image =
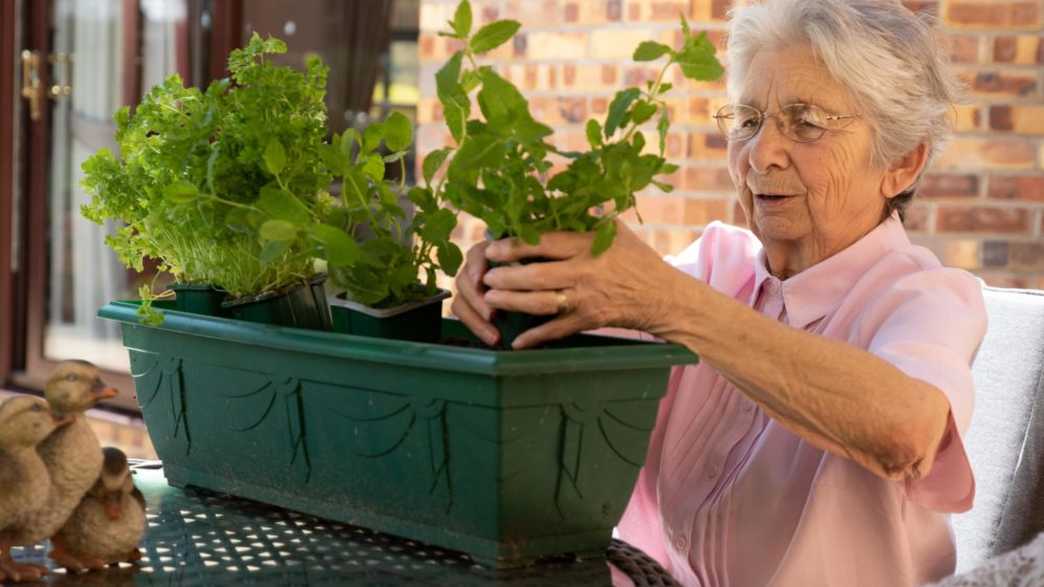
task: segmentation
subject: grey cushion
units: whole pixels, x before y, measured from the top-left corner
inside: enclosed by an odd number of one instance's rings
[[[987,333],[973,364],[976,393],[972,423],[965,440],[977,484],[975,504],[971,511],[954,517],[959,572],[973,568],[989,557],[1023,544],[1044,528],[1044,409],[1040,405],[1044,399],[1044,291],[984,288],[988,319]]]

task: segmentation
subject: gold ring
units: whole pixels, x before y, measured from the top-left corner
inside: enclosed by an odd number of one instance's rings
[[[558,313],[563,313],[569,311],[569,299],[564,290],[558,290],[554,293],[556,293],[557,305],[557,309]]]

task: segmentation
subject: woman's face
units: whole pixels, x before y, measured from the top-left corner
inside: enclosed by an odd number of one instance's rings
[[[730,141],[728,149],[730,174],[738,189],[741,203],[751,228],[769,251],[780,250],[803,256],[804,265],[813,264],[848,246],[879,223],[886,203],[882,188],[883,170],[871,164],[872,132],[866,118],[853,118],[840,129],[827,131],[818,141],[807,143],[795,142],[782,134],[773,115],[789,104],[800,103],[815,105],[834,115],[860,114],[848,94],[814,58],[808,46],[795,46],[788,49],[758,52],[750,65],[739,103],[756,107],[768,115],[757,134],[744,141]],[[766,198],[763,194],[784,195],[788,197]],[[772,267],[774,273],[787,268]]]

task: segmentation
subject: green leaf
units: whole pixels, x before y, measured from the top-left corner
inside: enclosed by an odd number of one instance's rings
[[[661,57],[671,52],[671,47],[654,41],[643,41],[635,50],[633,56],[633,60],[639,62],[652,61]]]
[[[663,192],[668,193],[672,192],[674,190],[674,186],[670,184],[663,182],[656,181],[652,181],[653,186],[654,185]]]
[[[688,37],[683,48],[676,56],[676,61],[681,67],[686,78],[699,81],[710,81],[717,80],[725,72],[715,55],[715,49],[705,32],[696,37]]]
[[[376,154],[373,154],[368,156],[362,167],[362,172],[369,177],[375,182],[380,182],[383,180],[385,171],[385,164],[382,157]]]
[[[430,242],[441,242],[448,241],[452,232],[456,225],[456,217],[454,213],[447,209],[443,208],[425,216],[425,221],[420,231],[421,237]]]
[[[603,219],[597,229],[591,252],[593,256],[598,256],[607,250],[611,246],[616,234],[617,226],[611,219]]]
[[[538,245],[540,241],[541,235],[537,228],[531,225],[525,224],[518,227],[518,237],[522,239],[526,243],[532,245]]]
[[[592,149],[597,149],[603,145],[601,137],[602,128],[596,119],[591,119],[587,121],[586,129],[586,133],[588,141]]]
[[[193,201],[198,197],[199,193],[197,186],[184,180],[180,180],[164,188],[164,197],[176,204],[185,204]]]
[[[632,111],[631,122],[637,125],[644,123],[654,115],[658,109],[656,105],[643,100],[636,103]]]
[[[281,258],[289,249],[290,241],[273,240],[268,242],[263,246],[259,256],[260,263],[264,266],[269,265]]]
[[[448,276],[455,276],[461,265],[463,260],[463,256],[461,251],[456,245],[451,242],[445,242],[439,245],[437,254],[440,267]]]
[[[461,0],[456,9],[452,23],[453,29],[457,37],[461,39],[466,39],[471,32],[472,24],[472,12],[469,0]]]
[[[617,92],[613,100],[610,105],[608,114],[605,123],[604,134],[607,139],[611,137],[621,125],[623,123],[629,107],[640,95],[640,90],[636,88],[628,88],[628,89]]]
[[[444,148],[433,151],[426,156],[423,162],[423,176],[426,183],[430,184],[432,180],[445,161],[450,153],[450,149]]]
[[[659,152],[660,156],[663,156],[666,146],[666,141],[670,123],[666,110],[665,110],[658,122],[657,127],[659,142]]]
[[[408,149],[412,141],[412,124],[410,120],[400,112],[396,111],[391,113],[385,122],[384,135],[385,144],[389,150],[395,152],[404,151]]]
[[[480,54],[487,52],[501,45],[510,39],[518,31],[521,26],[519,22],[512,20],[500,20],[486,25],[480,29],[472,38],[469,45],[473,53]]]
[[[362,146],[362,150],[364,154],[368,154],[376,150],[382,140],[385,136],[385,127],[384,123],[373,123],[366,128],[363,133]]]
[[[460,143],[464,136],[467,119],[470,113],[470,100],[459,82],[462,54],[458,50],[436,74],[437,94],[443,107],[443,115],[447,126],[455,140]]]
[[[269,220],[260,226],[260,234],[262,238],[267,241],[291,241],[295,239],[297,235],[297,230],[295,225],[284,220]]]
[[[286,221],[292,224],[301,225],[309,223],[311,219],[311,214],[309,208],[297,198],[277,185],[269,184],[262,188],[256,205],[273,219]]]
[[[415,186],[408,191],[408,196],[411,202],[419,209],[423,212],[429,212],[437,209],[438,205],[434,195],[430,188]]]
[[[311,234],[323,247],[326,259],[329,264],[336,267],[352,266],[361,258],[361,250],[356,242],[343,230],[324,224],[314,224],[309,229]]]
[[[278,139],[271,139],[266,146],[263,156],[266,168],[272,175],[279,175],[283,170],[287,162],[286,150]]]

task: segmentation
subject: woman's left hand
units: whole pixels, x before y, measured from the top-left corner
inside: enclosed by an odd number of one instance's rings
[[[670,297],[677,279],[685,275],[663,261],[659,254],[643,242],[622,222],[617,220],[617,235],[611,247],[597,257],[590,255],[594,233],[557,232],[544,234],[538,245],[529,245],[516,238],[503,239],[490,244],[484,253],[489,261],[510,263],[528,258],[543,257],[551,261],[493,268],[485,273],[483,281],[490,288],[483,298],[493,308],[508,311],[519,311],[535,315],[559,315],[555,320],[521,334],[513,343],[514,348],[532,347],[582,331],[611,326],[641,330],[657,335],[670,321]]]

